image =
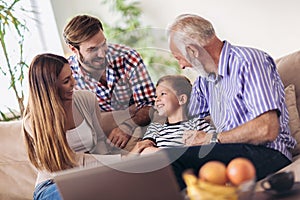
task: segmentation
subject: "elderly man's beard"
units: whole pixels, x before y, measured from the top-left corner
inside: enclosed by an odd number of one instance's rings
[[[208,77],[209,73],[206,71],[205,70],[203,65],[198,59],[194,58],[190,58],[189,60],[192,66],[192,70],[193,68],[201,77],[206,78]]]
[[[203,64],[196,58],[195,57],[190,55],[187,51],[186,46],[184,42],[178,42],[175,36],[175,39],[174,39],[177,45],[176,45],[178,49],[181,53],[192,66],[192,70],[193,69],[202,77],[208,77],[209,73],[205,71]]]

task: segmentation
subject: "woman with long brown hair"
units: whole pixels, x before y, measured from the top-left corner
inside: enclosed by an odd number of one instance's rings
[[[110,133],[113,128],[117,127],[117,123],[114,115],[100,112],[96,97],[91,91],[73,91],[75,83],[70,66],[64,57],[52,54],[40,54],[35,57],[32,62],[29,69],[29,98],[27,107],[24,115],[23,126],[24,135],[30,161],[38,169],[38,175],[34,195],[34,199],[60,199],[60,195],[52,179],[56,172],[79,166],[85,166],[92,163],[85,162],[92,159],[93,164],[100,162],[97,158],[93,159],[92,153],[103,154],[107,154],[108,150],[106,133]],[[127,116],[127,111],[118,111],[117,115],[119,119]],[[121,157],[116,155],[116,161]]]

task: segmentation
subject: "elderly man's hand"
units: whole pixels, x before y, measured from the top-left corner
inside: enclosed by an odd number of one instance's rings
[[[183,141],[186,146],[194,146],[198,145],[209,144],[212,136],[212,134],[209,134],[203,131],[191,130],[187,131],[185,131],[183,137]]]

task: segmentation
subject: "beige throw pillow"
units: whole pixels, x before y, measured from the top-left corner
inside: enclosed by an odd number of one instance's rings
[[[299,114],[297,108],[295,91],[295,87],[292,83],[285,88],[285,100],[289,114],[289,125],[291,132],[292,136],[296,139],[297,143],[296,147],[292,150],[293,157],[294,156],[300,154],[300,123]]]

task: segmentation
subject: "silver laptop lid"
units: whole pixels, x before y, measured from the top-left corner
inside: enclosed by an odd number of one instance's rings
[[[146,200],[178,200],[183,199],[171,168],[169,159],[167,157],[164,153],[156,153],[150,155],[135,157],[137,158],[130,158],[120,162],[103,166],[99,166],[90,168],[76,169],[68,170],[56,176],[54,179],[64,200],[76,200],[86,199],[91,200],[95,199],[112,200],[125,200],[129,199]]]

